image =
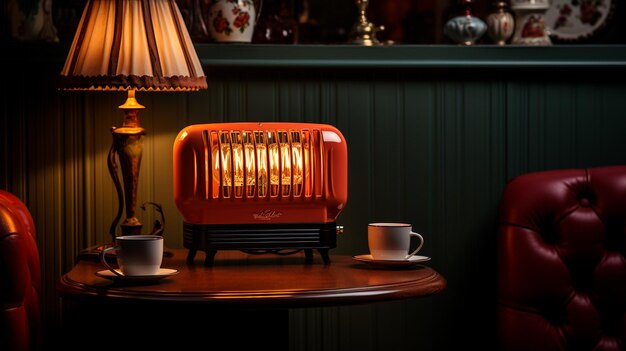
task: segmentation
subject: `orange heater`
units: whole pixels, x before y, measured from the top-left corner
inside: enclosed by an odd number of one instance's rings
[[[330,263],[328,251],[336,246],[336,237],[343,229],[335,223],[347,200],[347,142],[337,128],[324,124],[268,122],[235,122],[191,125],[181,130],[174,143],[174,196],[177,207],[183,217],[184,245],[189,250],[187,261],[192,262],[198,250],[206,251],[205,265],[211,265],[218,250],[239,250],[251,253],[265,253],[288,254],[304,250],[306,262],[312,262],[312,249],[317,249],[325,263]]]

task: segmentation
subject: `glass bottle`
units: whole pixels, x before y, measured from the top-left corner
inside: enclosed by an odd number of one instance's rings
[[[262,12],[253,34],[253,43],[260,43],[287,44],[293,44],[296,42],[297,30],[297,22],[294,15],[291,3],[286,0],[264,0]]]

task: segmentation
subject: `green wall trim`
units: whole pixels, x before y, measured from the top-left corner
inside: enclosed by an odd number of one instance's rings
[[[475,46],[429,45],[403,45],[370,47],[346,45],[280,45],[238,44],[197,44],[196,49],[203,66],[284,67],[296,67],[395,68],[514,68],[518,67],[531,68],[572,67],[605,68],[626,68],[626,46],[588,45],[574,45],[543,47],[521,46],[507,46],[503,47],[491,45]]]
[[[559,67],[584,68],[626,68],[626,45],[554,45],[549,47],[480,45],[472,46],[440,45],[402,45],[369,47],[353,45],[279,45],[257,44],[217,44],[197,43],[195,47],[203,66],[262,67],[391,68],[551,68]],[[4,41],[0,45],[5,49],[0,57],[0,62],[53,62],[57,64],[63,64],[71,43],[49,43]]]

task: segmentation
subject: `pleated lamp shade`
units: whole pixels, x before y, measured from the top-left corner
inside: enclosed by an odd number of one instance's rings
[[[74,90],[128,90],[151,91],[193,91],[207,88],[206,78],[175,0],[88,0],[66,61],[60,76],[60,88]]]

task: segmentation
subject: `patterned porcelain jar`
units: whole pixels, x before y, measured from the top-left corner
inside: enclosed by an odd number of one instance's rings
[[[464,15],[454,17],[447,21],[444,27],[444,34],[457,43],[465,45],[473,45],[477,40],[483,36],[487,29],[486,23],[472,14],[471,9],[472,0],[463,0],[459,2],[465,7]]]
[[[214,41],[221,42],[234,42],[247,43],[251,42],[257,18],[257,11],[253,0],[211,0],[211,6],[208,12],[208,19],[207,23],[210,36]]]
[[[553,45],[545,25],[545,14],[550,7],[550,0],[511,0],[511,8],[515,14],[516,29],[512,40],[512,44],[526,45],[545,46]]]
[[[513,15],[507,11],[507,3],[502,1],[497,3],[496,4],[496,12],[489,14],[486,20],[488,27],[488,34],[493,41],[498,45],[505,45],[513,34],[515,28],[514,25],[515,23]]]

